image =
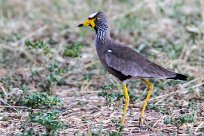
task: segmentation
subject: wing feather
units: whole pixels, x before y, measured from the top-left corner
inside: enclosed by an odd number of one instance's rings
[[[164,68],[156,64],[145,58],[135,51],[130,48],[123,46],[118,45],[116,46],[111,46],[109,50],[113,51],[111,52],[106,52],[105,55],[105,60],[108,66],[118,71],[127,76],[140,77],[148,77],[163,78],[167,78],[175,76],[175,73]]]

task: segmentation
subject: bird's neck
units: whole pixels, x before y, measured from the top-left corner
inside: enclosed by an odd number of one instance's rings
[[[96,34],[96,40],[102,42],[106,41],[106,40],[110,39],[110,32],[108,26],[103,26],[95,28]]]

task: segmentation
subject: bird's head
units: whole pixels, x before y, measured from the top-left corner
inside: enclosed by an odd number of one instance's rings
[[[100,27],[102,28],[104,27],[108,27],[108,20],[106,15],[104,14],[106,13],[100,12],[96,12],[98,13],[94,13],[88,16],[88,20],[87,20],[77,26],[79,27],[90,26],[92,28],[96,29]]]

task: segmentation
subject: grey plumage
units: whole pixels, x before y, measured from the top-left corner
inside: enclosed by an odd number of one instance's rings
[[[115,42],[110,38],[110,33],[107,16],[102,12],[98,12],[94,17],[95,19],[95,25],[94,29],[96,30],[96,49],[100,60],[106,69],[112,74],[121,80],[125,80],[132,77],[139,78],[157,78],[162,79],[166,78],[175,79],[186,80],[187,77],[185,76],[166,69],[156,64],[142,56],[138,53],[132,49],[128,47]]]
[[[110,38],[110,30],[108,24],[108,20],[107,16],[103,13],[102,12],[98,12],[93,14],[89,16],[88,20],[87,20],[77,26],[81,27],[84,26],[89,26],[95,29],[96,33],[96,49],[100,60],[104,66],[109,72],[120,80],[123,81],[130,78],[141,78],[144,83],[148,86],[148,93],[141,111],[141,114],[139,120],[139,125],[143,124],[145,110],[152,92],[153,88],[153,85],[147,80],[143,78],[155,78],[164,79],[162,78],[173,79],[186,80],[187,76],[180,74],[174,72],[166,69],[154,63],[142,56],[138,53],[132,49],[128,47],[115,42]],[[121,122],[123,126],[125,122],[125,118],[130,100],[125,82],[123,82],[123,88],[125,100],[125,104],[123,114],[121,121]]]

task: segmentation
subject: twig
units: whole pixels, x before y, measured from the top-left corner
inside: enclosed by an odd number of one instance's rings
[[[14,43],[11,44],[11,46],[17,46],[21,43],[26,42],[24,41],[32,37],[38,33],[42,32],[48,28],[48,26],[44,25],[46,26],[41,27],[35,31],[27,35],[18,41]]]
[[[199,87],[199,86],[204,85],[204,82],[203,83],[198,84],[192,87],[191,88],[196,88]],[[190,88],[190,87],[189,88]]]
[[[6,91],[2,85],[1,88],[6,98],[7,98],[8,95]]]
[[[184,87],[185,87],[194,82],[195,82],[200,79],[200,80],[204,79],[202,77],[198,77],[194,79],[189,81],[190,82],[187,82],[181,85]]]
[[[5,104],[17,112],[19,112],[17,109],[10,105],[5,101],[1,98],[0,99],[0,103],[1,101],[4,105]]]
[[[99,63],[99,59],[98,61],[94,61],[85,65],[84,68],[85,69],[86,69],[98,63]]]
[[[204,122],[201,122],[198,126],[197,128],[196,126],[195,132],[197,132],[199,128],[201,128],[204,124]]]
[[[202,24],[204,27],[204,1],[202,0],[200,0],[201,5],[200,3],[201,7],[201,14],[202,20]]]
[[[189,87],[184,90],[178,90],[174,92],[172,92],[168,94],[163,95],[153,98],[149,99],[149,102],[155,100],[163,98],[163,99],[174,94],[176,94],[180,92],[188,92],[186,91],[190,88],[196,88],[204,84],[204,83],[202,83],[197,85],[196,85],[192,87]],[[142,104],[144,102],[139,102],[139,104]]]
[[[20,48],[16,47],[16,48],[9,46],[7,46],[0,44],[0,48],[3,48],[9,50],[13,52],[18,51],[21,53],[25,54],[25,57],[26,55],[28,59],[34,63],[36,62],[33,58],[24,48]]]
[[[4,107],[9,108],[13,108],[26,109],[30,109],[28,107],[24,106],[12,106],[10,105],[6,106],[0,105],[0,107],[1,107],[5,108]],[[0,100],[1,102],[1,98]]]
[[[153,125],[152,127],[155,128],[155,126],[156,126],[158,122],[162,121],[167,115],[165,115],[163,116],[156,121]]]
[[[84,89],[83,87],[84,91],[86,91],[92,83],[92,80],[91,80],[88,82],[87,83],[84,87]]]

